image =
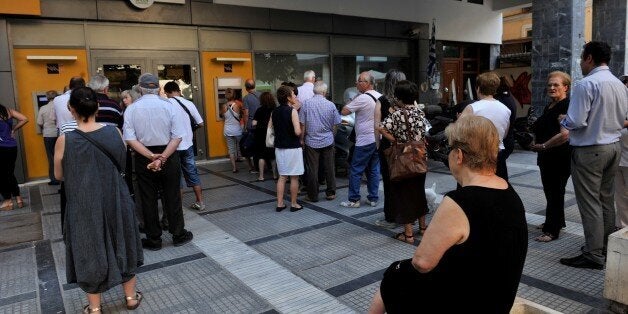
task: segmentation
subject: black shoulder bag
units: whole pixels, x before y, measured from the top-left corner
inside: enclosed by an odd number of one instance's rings
[[[78,134],[83,137],[90,142],[95,146],[108,157],[117,169],[121,177],[125,177],[125,172],[121,167],[120,165],[110,152],[106,150],[103,146],[81,130],[75,129],[74,131]]]
[[[175,97],[173,97],[180,105],[188,115],[190,120],[190,123],[192,131],[198,130],[197,129],[201,127],[198,125],[193,117],[190,112],[188,108],[179,100]]]

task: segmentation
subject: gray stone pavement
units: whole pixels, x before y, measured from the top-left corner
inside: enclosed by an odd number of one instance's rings
[[[373,225],[376,220],[383,219],[382,202],[376,207],[365,206],[353,209],[342,208],[338,204],[347,198],[347,178],[338,178],[337,200],[303,204],[305,209],[298,212],[275,212],[275,181],[255,182],[256,175],[248,174],[243,163],[238,164],[242,171],[234,175],[225,161],[199,163],[207,207],[205,211],[184,210],[186,227],[194,233],[194,240],[189,244],[174,248],[168,234],[164,233],[164,248],[158,252],[145,251],[145,265],[141,267],[138,276],[138,288],[145,294],[145,300],[137,311],[151,313],[344,313],[365,312],[387,266],[393,261],[411,257],[415,247],[395,240],[390,236],[402,229],[388,230]],[[21,188],[29,206],[0,214],[0,313],[78,313],[86,301],[83,293],[76,285],[66,284],[64,244],[61,237],[57,188],[42,184],[27,184]],[[543,222],[545,202],[534,153],[517,150],[509,159],[510,180],[525,204],[530,239],[527,259],[518,292],[519,296],[561,312],[570,313],[604,313],[608,303],[602,295],[605,271],[569,268],[558,263],[558,258],[576,255],[583,242],[583,232],[571,182],[566,195],[566,210],[567,226],[559,240],[548,243],[539,243],[532,240],[541,232],[535,227]],[[436,183],[436,191],[441,194],[455,188],[455,180],[441,163],[431,162],[426,187]],[[102,306],[106,312],[125,312],[122,289],[113,289],[104,294]],[[192,204],[193,192],[185,190],[183,204]]]

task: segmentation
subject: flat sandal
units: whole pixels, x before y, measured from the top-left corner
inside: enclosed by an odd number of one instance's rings
[[[96,308],[93,308],[93,309],[89,307],[89,303],[88,305],[84,306],[82,313],[88,314],[91,313],[101,312],[100,306]]]

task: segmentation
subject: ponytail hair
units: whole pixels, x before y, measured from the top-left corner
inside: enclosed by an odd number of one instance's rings
[[[80,88],[73,89],[69,101],[69,105],[74,109],[77,114],[82,120],[83,122],[87,122],[89,117],[93,116],[97,112],[98,108],[97,96],[95,91],[88,87],[78,87]]]

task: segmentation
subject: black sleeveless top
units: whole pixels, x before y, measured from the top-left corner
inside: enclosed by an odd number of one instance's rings
[[[275,148],[285,149],[296,148],[300,148],[301,146],[299,137],[295,133],[295,132],[291,117],[293,108],[286,104],[282,104],[272,112],[272,119],[275,136]]]
[[[470,227],[469,237],[464,243],[454,246],[445,252],[437,267],[432,272],[441,279],[445,289],[453,289],[461,293],[453,294],[458,297],[462,294],[469,309],[484,309],[486,313],[507,313],[513,304],[526,257],[528,240],[528,231],[523,203],[510,184],[507,189],[503,190],[476,186],[466,186],[446,194],[461,207],[468,219]]]

